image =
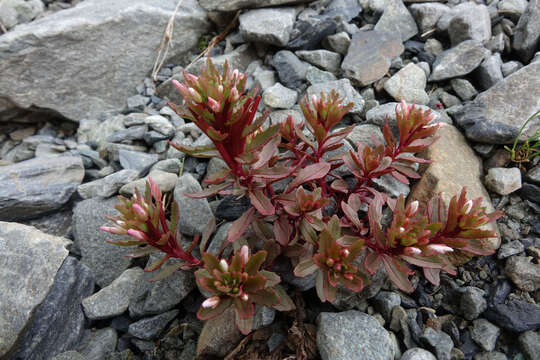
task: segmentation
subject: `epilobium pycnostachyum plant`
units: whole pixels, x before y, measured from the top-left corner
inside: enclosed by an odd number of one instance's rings
[[[172,105],[179,115],[194,122],[213,142],[213,146],[195,148],[177,144],[170,144],[188,155],[204,158],[219,157],[228,167],[205,180],[210,186],[200,193],[187,195],[196,199],[220,194],[249,198],[252,207],[233,223],[228,233],[228,239],[236,251],[227,258],[220,258],[204,251],[213,227],[209,226],[200,244],[201,259],[191,254],[199,237],[186,250],[182,246],[177,225],[181,209],[172,201],[169,218],[159,187],[149,179],[144,197],[137,192],[131,199],[121,197],[113,227],[101,228],[111,233],[130,236],[113,244],[138,247],[132,256],[138,257],[157,252],[166,254],[146,271],[158,270],[170,257],[180,260],[164,267],[157,277],[162,278],[179,269],[192,269],[201,288],[212,295],[202,303],[198,316],[202,320],[216,317],[232,306],[236,312],[236,324],[245,335],[251,331],[255,304],[286,311],[294,309],[294,303],[279,284],[281,278],[271,270],[278,255],[288,257],[294,266],[294,276],[303,277],[316,272],[315,283],[320,301],[334,301],[339,285],[358,293],[368,283],[369,277],[383,265],[388,276],[398,288],[406,292],[414,291],[408,276],[413,274],[412,266],[420,267],[429,281],[438,285],[440,272],[456,273],[446,254],[457,249],[476,255],[493,254],[485,240],[496,235],[482,227],[500,217],[499,213],[487,213],[480,199],[468,200],[464,189],[445,206],[440,194],[421,207],[416,200],[406,205],[404,197],[392,198],[373,187],[373,179],[389,174],[402,183],[409,184],[409,178],[420,178],[411,165],[430,162],[414,155],[433,143],[439,124],[429,124],[435,118],[430,111],[425,112],[403,102],[395,109],[399,138],[395,138],[387,122],[383,129],[385,143],[374,146],[358,143],[357,150],[335,156],[328,155],[341,146],[353,127],[337,127],[342,118],[353,107],[353,103],[345,104],[335,91],[304,99],[300,105],[307,124],[295,122],[291,116],[281,123],[266,126],[267,112],[255,120],[260,97],[255,90],[244,93],[247,75],[230,69],[226,62],[221,74],[209,60],[199,76],[184,73],[184,84],[173,82],[185,99],[183,106]],[[349,168],[353,176],[352,181],[346,181],[333,170],[343,165]],[[394,215],[386,227],[381,224],[383,209],[386,205]],[[277,192],[276,182],[289,181],[283,190]]]

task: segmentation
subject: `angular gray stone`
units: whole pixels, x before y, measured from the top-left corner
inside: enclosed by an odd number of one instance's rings
[[[335,72],[339,70],[341,62],[341,58],[340,54],[326,50],[300,50],[296,51],[296,55],[301,59],[308,62],[313,65],[317,66],[324,70],[331,72]]]
[[[119,151],[119,160],[121,165],[124,169],[135,170],[140,174],[144,174],[149,168],[159,160],[159,155],[155,154],[150,154],[146,153],[121,149]]]
[[[381,105],[377,106],[367,111],[365,116],[368,123],[376,124],[381,127],[385,125],[387,118],[390,127],[393,131],[397,129],[396,120],[396,116],[395,111],[397,106],[400,106],[400,103],[395,102],[391,102]],[[416,107],[424,111],[431,111],[435,116],[433,123],[441,121],[441,115],[437,112],[424,105],[416,105]]]
[[[346,77],[357,82],[362,86],[368,85],[382,78],[388,71],[390,67],[391,60],[399,56],[404,50],[400,37],[396,39],[396,35],[378,31],[372,30],[358,32],[353,35],[347,54],[342,62],[341,67]]]
[[[86,360],[86,358],[78,352],[73,350],[70,350],[57,355],[52,359],[55,360]]]
[[[7,30],[9,30],[18,24],[26,23],[31,21],[44,12],[44,3],[38,0],[5,0],[0,3],[0,23],[2,23]]]
[[[464,79],[457,78],[451,80],[450,83],[455,93],[464,101],[473,99],[478,93],[474,87],[469,81]]]
[[[524,65],[517,61],[509,61],[502,64],[501,69],[502,72],[504,77],[506,77],[520,69]]]
[[[399,36],[402,42],[404,42],[417,34],[418,32],[417,24],[405,5],[402,0],[385,0],[384,12],[376,24],[374,30],[387,32],[388,33],[395,34]]]
[[[533,331],[528,331],[519,335],[518,341],[521,349],[525,356],[527,360],[534,360],[540,353],[540,333]]]
[[[172,137],[174,135],[175,129],[174,127],[168,119],[160,115],[153,115],[145,118],[145,122],[149,127],[149,128],[154,130],[163,135],[168,137]]]
[[[466,105],[454,115],[454,120],[465,129],[465,134],[469,139],[486,143],[501,144],[509,144],[513,142],[524,122],[540,108],[540,97],[536,96],[537,90],[540,86],[540,62],[534,62],[520,69],[486,91],[478,95],[474,101]],[[540,117],[529,123],[524,131],[523,138],[530,136],[540,127]]]
[[[166,159],[164,160],[158,161],[157,163],[153,165],[150,171],[151,172],[157,170],[171,173],[176,174],[178,174],[182,165],[182,162],[178,159]]]
[[[465,319],[469,320],[473,320],[477,318],[483,312],[487,309],[487,302],[484,297],[485,293],[484,291],[475,287],[469,286],[464,289],[460,299],[460,309]]]
[[[504,259],[522,252],[525,250],[524,246],[519,240],[515,240],[507,243],[502,244],[497,253],[497,258],[500,259]]]
[[[2,299],[0,303],[0,357],[8,359],[16,351],[15,344],[23,340],[26,332],[31,325],[37,310],[53,287],[55,278],[62,264],[68,255],[67,246],[72,243],[67,239],[46,234],[32,227],[15,223],[0,222],[0,287],[2,291]]]
[[[156,316],[142,319],[129,325],[128,333],[140,339],[147,340],[153,340],[158,337],[165,328],[179,313],[179,309],[175,309]]]
[[[388,333],[379,323],[374,317],[358,311],[351,311],[337,313],[330,313],[324,312],[320,313],[317,319],[318,326],[317,333],[317,346],[322,359],[325,360],[371,360],[375,359],[384,360],[394,360],[394,350],[392,346],[392,341]]]
[[[57,209],[66,203],[82,181],[84,176],[84,167],[80,156],[62,156],[31,159],[11,165],[1,167],[0,176],[0,220],[19,220],[35,217]]]
[[[181,302],[196,286],[194,276],[191,271],[178,270],[163,280],[153,282],[148,281],[157,275],[155,272],[145,272],[141,281],[135,291],[132,302],[129,307],[129,313],[132,318],[140,318],[146,316],[160,314],[170,310]],[[152,263],[162,256],[150,255],[146,268],[148,269]],[[171,265],[178,261],[175,259],[169,259],[163,266]]]
[[[146,184],[149,178],[152,178],[153,182],[158,185],[163,193],[168,192],[173,190],[176,183],[178,179],[177,175],[172,173],[166,172],[159,170],[153,170],[144,178],[138,179],[134,181],[128,183],[122,186],[119,191],[121,195],[128,196],[132,196],[137,188],[140,194],[145,194]]]
[[[270,63],[277,71],[281,83],[287,87],[294,89],[300,87],[305,79],[309,64],[306,63],[298,59],[296,55],[290,51],[286,50],[281,50],[274,55]]]
[[[450,12],[451,10],[447,5],[439,3],[431,3],[414,3],[409,6],[409,10],[412,15],[415,19],[421,33],[423,33],[436,27],[438,20],[444,15]]]
[[[531,59],[537,50],[540,39],[540,0],[529,0],[526,10],[520,18],[518,23],[514,31],[512,46],[522,61],[526,63]]]
[[[127,310],[134,296],[135,291],[143,279],[143,270],[136,266],[125,271],[109,285],[103,288],[98,292],[82,300],[82,305],[86,316],[91,320],[98,320],[111,318],[122,314]]]
[[[246,11],[239,16],[239,32],[246,41],[260,42],[278,46],[285,46],[289,42],[290,36],[296,16],[296,10],[292,7],[285,7],[281,8],[259,9]]]
[[[262,99],[264,104],[272,108],[288,109],[295,105],[298,96],[297,92],[291,89],[285,87],[279,83],[275,83],[274,85],[266,89],[263,94]]]
[[[276,83],[276,72],[259,66],[252,74],[255,84],[255,86],[259,86],[262,92],[263,91],[269,88]]]
[[[346,138],[356,150],[357,146],[357,143],[360,142],[369,146],[372,147],[376,146],[376,143],[384,143],[384,137],[382,132],[379,126],[371,124],[362,124],[354,127],[353,129]]]
[[[104,360],[108,354],[113,352],[116,348],[118,337],[116,330],[109,328],[106,328],[88,332],[83,340],[84,346],[79,352],[87,360]]]
[[[145,125],[141,125],[139,126],[131,126],[126,129],[118,131],[110,135],[105,139],[109,142],[119,142],[135,140],[142,140],[149,128]],[[124,123],[125,125],[125,120]]]
[[[307,90],[308,97],[315,95],[319,98],[321,92],[325,93],[327,96],[333,89],[338,93],[340,97],[344,98],[343,104],[346,104],[352,101],[354,105],[349,114],[359,114],[361,113],[365,103],[362,97],[352,85],[348,79],[340,79],[342,80],[330,81],[322,83],[318,83],[310,86]]]
[[[483,47],[482,43],[475,40],[466,40],[440,54],[436,59],[433,65],[433,69],[429,79],[431,81],[437,81],[444,80],[468,74],[478,67],[483,60],[489,55],[489,51]]]
[[[453,46],[467,40],[475,40],[484,43],[491,39],[491,23],[489,11],[487,6],[469,1],[456,6],[451,10],[454,14],[449,23],[448,32],[452,45]]]
[[[502,71],[502,62],[501,57],[499,53],[495,53],[484,60],[476,70],[474,74],[478,80],[479,85],[482,90],[486,90],[503,80],[504,77]]]
[[[454,345],[451,337],[442,331],[437,331],[430,327],[426,327],[420,339],[425,343],[427,348],[435,353],[438,360],[451,360],[451,351]]]
[[[254,8],[276,6],[290,4],[295,4],[309,2],[312,0],[199,0],[200,5],[207,10],[212,11],[234,11],[246,8]]]
[[[330,35],[323,41],[323,45],[330,50],[338,53],[342,55],[346,55],[346,54],[351,42],[351,39],[348,34],[344,31],[331,35]]]
[[[178,226],[181,233],[193,236],[196,234],[202,234],[207,224],[213,215],[210,207],[206,198],[198,199],[191,198],[185,195],[186,194],[201,192],[202,189],[198,181],[190,174],[186,173],[179,178],[174,191],[174,198],[178,203],[180,211],[180,218]]]
[[[393,308],[401,304],[401,297],[397,293],[385,291],[380,291],[373,299],[374,304],[377,311],[381,313],[385,320],[389,322],[390,321]]]
[[[134,250],[128,248],[114,245],[107,243],[107,240],[116,240],[120,237],[105,232],[99,229],[99,227],[108,223],[108,221],[105,216],[115,216],[120,213],[113,207],[118,201],[114,198],[107,199],[94,198],[78,202],[73,211],[73,231],[75,242],[75,246],[79,249],[81,256],[81,262],[86,265],[92,270],[96,282],[100,287],[104,287],[108,285],[128,268],[132,261],[125,256]]]
[[[506,261],[505,272],[506,274],[518,288],[524,291],[532,292],[538,290],[540,287],[540,265],[534,263],[532,257],[513,256]]]
[[[95,197],[107,198],[117,194],[119,189],[126,184],[137,179],[139,176],[139,172],[135,170],[125,169],[106,176],[103,178],[79,185],[77,189],[79,194],[83,199],[87,199]]]
[[[165,29],[178,1],[168,0],[150,4],[145,0],[91,0],[82,2],[73,8],[57,12],[11,31],[0,38],[0,72],[4,75],[0,79],[0,120],[2,112],[15,107],[25,109],[34,107],[52,110],[73,121],[79,121],[85,118],[97,118],[102,112],[121,111],[124,107],[126,98],[135,93],[135,88],[146,77],[154,62],[155,52],[162,39],[162,31],[132,31],[135,25],[140,29]],[[197,46],[200,36],[210,30],[210,23],[204,10],[193,0],[186,0],[176,13],[174,31],[171,40],[173,45],[168,54],[169,59],[181,56]],[[58,76],[58,67],[62,68],[62,76]],[[32,64],[32,71],[28,72],[28,64]],[[90,52],[92,56],[81,56]]]
[[[37,309],[34,315],[34,319],[19,347],[19,351],[14,355],[13,360],[32,360],[49,359],[60,353],[75,348],[81,340],[87,325],[81,305],[82,299],[92,294],[94,287],[94,281],[90,269],[72,257],[67,257],[57,273],[52,287],[47,296]]]
[[[419,348],[411,348],[406,351],[399,360],[437,360],[435,356],[430,352],[426,350]]]
[[[306,77],[307,81],[311,84],[314,84],[324,82],[337,80],[337,77],[333,74],[329,72],[321,70],[318,68],[314,66],[310,66],[307,71],[306,73]]]
[[[485,178],[485,184],[487,188],[501,195],[507,195],[521,188],[521,172],[519,168],[500,168],[496,167],[494,168],[490,168]]]
[[[473,322],[471,330],[471,336],[472,340],[476,342],[483,350],[488,351],[494,351],[497,339],[500,333],[500,329],[488,321],[484,319],[478,319]]]
[[[397,101],[403,100],[409,103],[425,105],[429,102],[429,97],[425,91],[426,83],[427,81],[425,72],[419,67],[413,63],[410,63],[396,73],[384,83],[384,89]]]

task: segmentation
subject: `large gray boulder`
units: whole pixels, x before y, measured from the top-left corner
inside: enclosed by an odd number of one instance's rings
[[[31,218],[58,209],[68,201],[82,181],[84,176],[84,169],[81,157],[77,156],[63,156],[61,157],[53,157],[37,158],[2,167],[0,171],[0,220],[12,221]]]
[[[0,359],[10,358],[15,349],[16,343],[22,340],[27,329],[32,323],[36,310],[52,289],[56,275],[68,254],[66,247],[72,242],[67,239],[46,234],[32,227],[15,223],[0,222],[0,288],[2,294],[0,298]]]
[[[521,15],[514,34],[512,46],[522,61],[527,62],[531,59],[536,51],[537,51],[540,40],[540,0],[530,0],[526,9],[522,16]]]
[[[465,129],[465,133],[468,138],[475,141],[498,144],[505,143],[512,143],[518,134],[521,127],[530,116],[540,109],[540,98],[537,93],[540,86],[540,62],[534,62],[520,69],[484,92],[478,95],[473,102],[466,104],[459,112],[454,115],[454,120]],[[530,122],[524,132],[523,137],[532,135],[540,126],[540,120],[536,118]]]
[[[31,109],[38,108],[51,110],[67,118],[77,122],[84,118],[95,118],[103,112],[119,111],[123,109],[127,98],[136,93],[136,86],[142,82],[152,68],[164,30],[177,4],[176,0],[151,1],[145,0],[87,0],[70,9],[57,12],[28,24],[22,25],[0,37],[0,121],[9,108]],[[211,26],[206,13],[195,0],[185,0],[176,15],[171,47],[168,56],[177,59],[196,46],[200,35],[207,32]]]

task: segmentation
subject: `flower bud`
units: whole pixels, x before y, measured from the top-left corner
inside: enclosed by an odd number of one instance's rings
[[[244,293],[240,296],[240,297],[242,301],[248,301],[249,297],[248,294]]]
[[[208,97],[208,105],[211,109],[212,111],[216,113],[220,111],[220,104],[214,99],[210,97]]]
[[[240,250],[240,255],[243,260],[244,264],[248,262],[249,258],[249,251],[247,246],[245,245],[243,245]]]
[[[218,296],[214,296],[205,300],[202,304],[202,307],[205,308],[215,308],[218,306],[220,302],[220,298]]]
[[[188,93],[188,91],[187,87],[183,84],[176,80],[172,80],[173,84],[179,91],[181,93],[184,95]]]
[[[416,214],[418,210],[419,206],[419,202],[415,200],[409,204],[409,206],[406,212],[407,217],[414,217]]]
[[[341,271],[342,267],[341,263],[336,263],[334,267],[336,271]]]
[[[317,104],[318,100],[317,96],[313,94],[311,97],[312,104],[315,106]]]
[[[202,98],[200,94],[193,88],[190,87],[188,90],[188,91],[191,96],[193,101],[198,102],[202,102]]]
[[[195,83],[199,82],[198,81],[198,77],[192,74],[189,74],[189,73],[185,75],[187,81]]]
[[[346,273],[344,276],[344,278],[350,281],[354,280],[352,279],[354,278],[352,273]]]
[[[332,258],[328,258],[326,261],[326,265],[330,267],[332,267],[333,266],[335,262]]]
[[[233,87],[230,92],[229,96],[229,100],[230,102],[234,102],[238,100],[239,99],[239,95],[238,91],[236,87]]]
[[[404,254],[407,255],[420,255],[422,252],[419,248],[415,247],[405,247],[404,250]]]
[[[223,86],[220,84],[218,87],[218,91],[219,93],[223,93]]]
[[[468,214],[471,210],[473,205],[473,201],[472,200],[468,200],[464,205],[462,209],[462,210],[464,214]]]
[[[144,221],[148,218],[148,214],[146,210],[142,208],[139,204],[134,204],[132,207],[132,208],[135,212],[139,218],[139,219]]]
[[[405,233],[406,229],[403,227],[399,227],[399,233],[401,234]]]
[[[116,220],[116,224],[123,227],[124,226],[127,224],[123,221],[121,220]]]
[[[342,257],[346,258],[347,257],[350,255],[350,251],[347,249],[343,249],[341,252]]]
[[[453,249],[450,247],[446,245],[442,244],[431,244],[427,246],[427,248],[439,254],[444,254],[448,252],[453,252]]]
[[[100,226],[100,230],[108,232],[114,234],[118,235],[122,235],[126,234],[126,231],[117,227]]]
[[[147,242],[148,240],[148,238],[145,233],[142,232],[138,230],[133,229],[129,229],[127,232],[127,234],[136,239],[142,241]]]
[[[228,271],[228,263],[225,261],[227,260],[221,259],[219,263],[219,267],[221,271],[226,272]]]

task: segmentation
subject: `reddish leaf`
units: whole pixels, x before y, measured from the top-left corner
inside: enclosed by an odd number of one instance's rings
[[[386,255],[382,255],[382,260],[386,270],[387,274],[390,279],[398,288],[407,293],[413,293],[414,289],[411,283],[408,278],[408,273],[403,272],[403,267],[407,268],[406,265],[402,263],[397,259]]]
[[[320,162],[322,163],[317,163],[309,165],[304,168],[300,170],[296,178],[291,182],[287,188],[286,193],[296,188],[300,185],[306,182],[322,178],[327,175],[331,168],[331,164],[324,162]]]
[[[252,302],[248,300],[249,301],[245,301],[238,297],[234,297],[234,306],[236,310],[237,314],[240,319],[247,319],[253,316],[254,314],[254,306]]]
[[[249,191],[249,196],[252,204],[262,216],[269,216],[275,214],[275,208],[270,199],[264,194],[262,190],[258,189],[253,190]]]
[[[255,254],[250,257],[244,268],[244,270],[248,275],[252,275],[256,274],[265,260],[267,255],[267,251],[261,250]]]
[[[221,298],[219,304],[214,308],[205,308],[201,307],[197,313],[197,318],[200,320],[208,320],[216,317],[220,315],[227,309],[232,305],[232,299],[230,298]]]
[[[241,217],[234,221],[230,229],[229,229],[227,238],[228,242],[233,242],[239,238],[247,229],[253,220],[254,219],[255,209],[251,208],[244,213]]]
[[[297,265],[294,269],[294,273],[296,277],[304,277],[309,275],[316,271],[318,268],[317,266],[312,259],[307,259],[297,264]]]
[[[243,335],[247,335],[252,331],[254,319],[253,316],[251,316],[247,318],[241,318],[238,311],[236,311],[235,314],[235,321],[238,328]]]

